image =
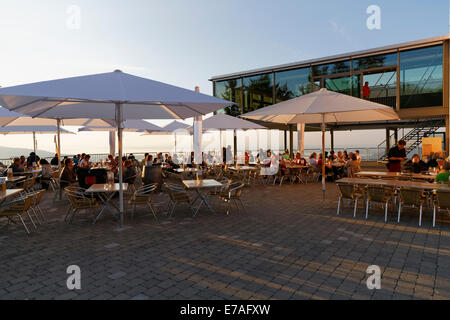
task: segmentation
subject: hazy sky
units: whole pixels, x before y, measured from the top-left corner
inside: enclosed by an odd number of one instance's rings
[[[0,0],[0,85],[5,86],[78,75],[113,71],[115,69],[191,89],[198,84],[202,92],[212,94],[212,85],[208,80],[211,76],[359,50],[447,34],[449,27],[449,0],[420,1],[416,0],[322,0],[318,1],[282,0],[273,1],[257,0],[171,0],[159,1],[139,0],[117,1],[113,0],[67,1],[63,0],[13,1]],[[67,135],[62,138],[62,153],[82,152],[107,152],[107,133],[84,133],[76,136]],[[340,133],[336,135],[336,144],[377,144],[383,139],[384,133],[372,132],[365,134]],[[133,151],[135,147],[163,147],[163,141],[133,134],[125,151]],[[369,30],[366,26],[367,15],[366,10],[369,5],[378,5],[381,9],[381,30]],[[0,136],[0,145],[10,146],[31,147],[31,136],[14,136],[14,139]],[[39,147],[54,150],[52,135],[40,138]],[[306,134],[307,146],[321,143],[315,134]],[[80,10],[79,20],[72,5]],[[368,135],[374,138],[368,141]]]

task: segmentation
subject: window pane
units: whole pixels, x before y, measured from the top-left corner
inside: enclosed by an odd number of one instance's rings
[[[432,47],[407,51],[400,53],[400,108],[409,108],[433,106],[443,106],[443,48],[441,45]]]
[[[319,76],[333,74],[341,73],[350,72],[350,61],[340,61],[342,62],[330,63],[332,64],[327,64],[316,66],[312,66],[312,70],[313,76]]]
[[[244,91],[243,92],[244,96],[243,111],[244,113],[268,106],[273,104],[273,74],[265,74],[263,75],[255,76],[243,78]]]
[[[351,91],[351,82],[350,77],[344,77],[340,78],[329,78],[325,79],[325,87],[329,90],[340,93],[350,95]]]
[[[215,89],[215,96],[219,98],[237,103],[237,105],[227,107],[216,112],[220,113],[224,113],[230,115],[236,116],[241,114],[240,109],[242,105],[241,97],[242,85],[242,79],[231,79],[233,80],[219,81],[214,83]]]
[[[396,106],[397,72],[393,71],[386,71],[388,72],[383,72],[368,74],[363,74],[363,83],[364,87],[368,87],[368,89],[363,89],[368,93],[368,97],[364,96],[366,99],[395,108]]]
[[[284,101],[312,92],[312,86],[310,80],[310,68],[303,68],[299,69],[277,72],[275,74],[275,89],[277,102]]]
[[[381,55],[366,57],[361,58],[353,60],[353,70],[358,71],[358,70],[362,70],[379,67],[396,66],[397,64],[397,56],[396,52],[391,54]]]

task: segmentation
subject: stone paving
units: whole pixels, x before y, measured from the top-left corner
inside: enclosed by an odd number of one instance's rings
[[[92,225],[92,217],[82,213],[70,224],[63,222],[67,202],[53,202],[53,194],[48,194],[42,206],[49,221],[27,236],[21,226],[0,229],[0,299],[279,299],[450,299],[450,219],[444,213],[438,217],[436,228],[431,228],[431,210],[426,211],[422,227],[418,227],[418,211],[406,208],[399,225],[391,211],[388,223],[384,224],[384,211],[380,208],[372,209],[368,220],[364,219],[364,209],[360,207],[355,219],[348,205],[340,216],[336,216],[337,190],[335,184],[328,184],[327,200],[323,202],[319,184],[295,185],[286,184],[282,186],[257,186],[246,189],[244,200],[247,212],[234,210],[226,217],[224,207],[218,202],[212,202],[219,212],[215,216],[203,207],[195,219],[190,219],[188,208],[180,206],[170,220],[162,215],[159,225],[144,208],[132,220],[126,217],[126,228],[120,229],[115,221],[107,213],[96,225]],[[71,291],[65,286],[69,275],[65,272],[69,265],[78,265],[81,269],[81,289]],[[365,270],[371,265],[379,265],[382,273],[380,290],[369,290],[366,285],[368,275]],[[161,204],[159,211],[165,211],[167,200],[165,193],[155,197]]]

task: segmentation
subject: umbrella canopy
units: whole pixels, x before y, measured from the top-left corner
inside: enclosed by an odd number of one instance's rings
[[[266,128],[253,122],[227,115],[222,113],[217,114],[208,118],[203,121],[203,130],[225,130],[232,129],[237,130],[260,129],[266,129]]]
[[[143,132],[147,131],[152,132],[157,132],[162,130],[162,128],[147,121],[143,120],[129,119],[131,120],[125,120],[122,125],[124,131],[133,132]],[[118,127],[114,126],[105,127],[101,126],[86,126],[77,130],[80,132],[87,131],[116,131]]]
[[[4,135],[15,134],[27,134],[32,133],[33,137],[33,149],[35,153],[37,150],[36,134],[43,134],[58,133],[58,126],[8,126],[6,127],[0,127],[0,134]],[[59,132],[63,134],[75,134],[67,130],[59,128]]]
[[[34,117],[57,118],[61,119],[92,118],[116,120],[116,103],[121,103],[123,119],[185,119],[190,117],[204,115],[234,104],[234,103],[182,88],[132,75],[117,70],[113,72],[68,78],[41,82],[9,87],[0,88],[0,104],[12,111],[23,113]]]
[[[31,116],[25,115],[0,107],[0,126],[54,126],[58,122],[54,119],[42,118],[32,118]],[[67,119],[61,121],[61,125],[78,126],[86,126],[90,125],[95,126],[110,126],[111,124],[103,120],[99,119]]]
[[[152,132],[152,134],[159,135],[167,135],[175,133],[180,134],[190,134],[192,133],[186,129],[192,127],[189,125],[178,121],[174,121],[161,128],[161,130],[156,132]]]
[[[287,124],[300,123],[322,123],[322,155],[325,156],[325,123],[353,122],[360,122],[390,120],[398,120],[399,118],[396,112],[390,107],[380,104],[327,90],[324,88],[318,91],[270,106],[263,108],[241,115],[241,117],[250,119]],[[322,160],[322,190],[325,191],[325,159]]]
[[[122,158],[122,121],[132,119],[182,119],[204,115],[234,104],[234,103],[182,88],[124,73],[119,70],[113,72],[68,78],[0,88],[0,104],[12,111],[23,113],[35,117],[62,119],[91,118],[114,120],[117,126],[119,157]],[[121,223],[123,226],[123,205],[122,164],[120,161],[119,170],[119,176],[120,190],[119,194]]]
[[[58,129],[56,126],[10,126],[6,127],[0,127],[0,134],[6,135],[7,134],[23,134],[34,133],[41,134],[52,133],[56,133]],[[60,128],[61,134],[74,134],[74,133],[67,130]]]
[[[369,101],[338,93],[323,88],[318,91],[260,109],[241,115],[241,117],[250,119],[287,124],[306,123],[323,123],[358,122],[371,121],[394,120],[399,118],[395,111],[390,107]]]

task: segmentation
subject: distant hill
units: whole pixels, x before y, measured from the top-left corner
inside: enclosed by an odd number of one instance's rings
[[[33,151],[32,149],[22,148],[2,147],[0,147],[0,159],[9,159],[15,157],[17,157],[23,155],[27,157]],[[41,157],[53,157],[55,153],[43,150],[37,150],[37,155]]]

